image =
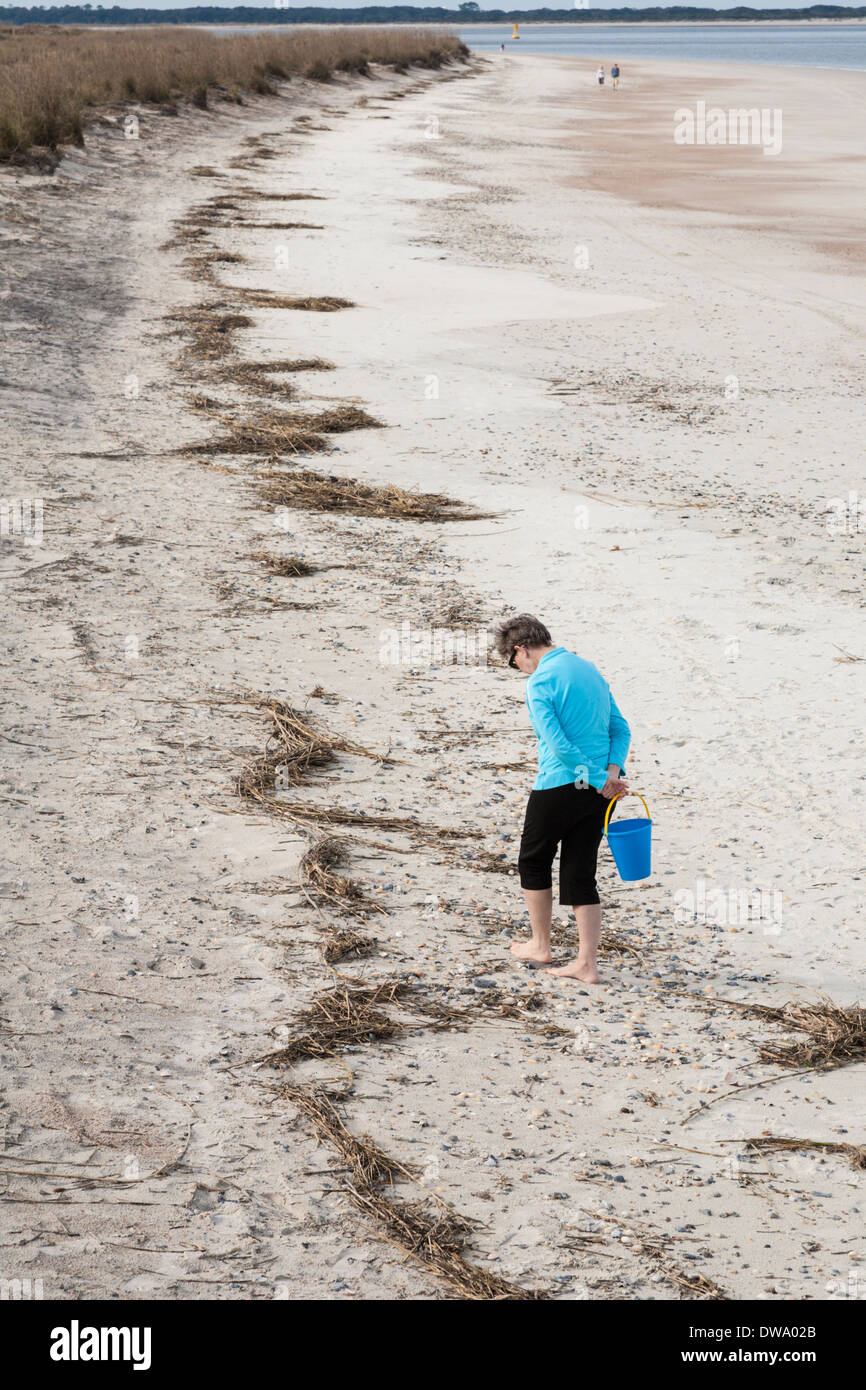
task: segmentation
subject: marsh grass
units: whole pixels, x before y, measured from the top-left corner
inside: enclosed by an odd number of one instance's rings
[[[0,29],[0,160],[22,160],[35,146],[53,150],[64,144],[82,144],[88,110],[111,103],[151,104],[175,114],[177,101],[188,101],[203,111],[217,101],[243,103],[243,93],[274,95],[281,84],[299,76],[327,82],[335,73],[369,74],[371,63],[402,71],[412,64],[433,69],[466,57],[468,52],[457,36],[435,29],[305,29],[286,34],[254,34],[226,36],[172,26],[150,26],[145,30],[116,32],[38,25]]]

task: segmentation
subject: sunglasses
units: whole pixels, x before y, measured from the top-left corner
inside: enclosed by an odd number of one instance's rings
[[[516,664],[514,659],[516,652],[521,644],[519,644],[513,648],[511,655],[508,662],[509,667],[513,669],[519,669]]]

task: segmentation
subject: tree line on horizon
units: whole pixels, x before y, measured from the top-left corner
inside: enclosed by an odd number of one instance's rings
[[[132,8],[86,4],[43,7],[0,6],[0,23],[15,26],[37,24],[70,25],[117,24],[294,24],[427,23],[556,22],[581,23],[705,22],[722,19],[739,21],[865,18],[866,6],[822,5],[771,10],[741,6],[725,9],[710,9],[688,6],[594,9],[484,9],[472,0],[466,0],[455,8],[396,5],[375,5],[349,9],[310,6],[289,8],[278,0],[267,6],[221,6],[213,5],[166,9]]]

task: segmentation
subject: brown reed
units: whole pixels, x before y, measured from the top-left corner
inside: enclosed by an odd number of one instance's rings
[[[242,103],[244,92],[274,95],[281,84],[299,77],[328,80],[336,73],[368,73],[373,63],[404,71],[407,64],[433,68],[468,56],[460,38],[441,29],[336,27],[279,33],[223,36],[196,29],[168,25],[113,32],[97,29],[38,25],[0,29],[0,160],[22,159],[34,146],[53,150],[64,144],[83,144],[86,119],[93,108],[112,103],[150,104],[174,114],[181,99],[205,111],[214,100]]]

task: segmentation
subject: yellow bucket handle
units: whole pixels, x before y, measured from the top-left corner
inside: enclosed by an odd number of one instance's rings
[[[606,813],[604,825],[604,834],[607,835],[609,820],[615,801],[619,799],[621,795],[625,795],[625,793],[618,795],[611,799]],[[637,795],[641,801],[645,809],[647,818],[651,820],[651,818],[647,804],[645,800],[641,794],[635,791],[630,791],[628,794]]]

